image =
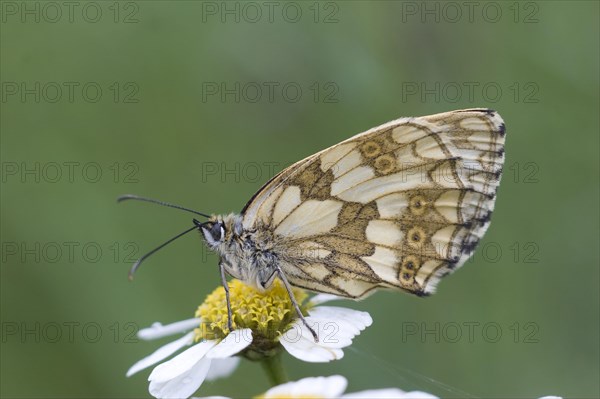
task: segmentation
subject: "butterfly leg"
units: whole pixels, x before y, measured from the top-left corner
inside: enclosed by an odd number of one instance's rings
[[[225,271],[224,267],[222,263],[219,264],[222,285],[223,285],[225,292],[227,308],[228,318],[228,328],[230,332],[233,331],[232,324],[232,312],[230,300],[230,294],[228,284],[226,278]]]
[[[285,287],[298,316],[301,320],[304,325],[306,326],[313,336],[315,342],[319,342],[318,336],[316,332],[309,326],[301,311],[299,306],[295,298],[291,287],[281,268],[277,265],[276,267],[278,276],[283,283]]]

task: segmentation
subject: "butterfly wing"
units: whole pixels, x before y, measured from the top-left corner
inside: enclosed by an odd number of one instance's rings
[[[248,229],[267,229],[272,232],[280,265],[290,282],[299,287],[354,298],[364,297],[375,288],[383,287],[400,289],[419,295],[431,294],[441,277],[457,269],[468,259],[489,225],[504,160],[505,127],[501,117],[494,111],[486,109],[468,109],[422,117],[398,119],[362,133],[300,161],[284,170],[272,179],[251,199],[242,212],[244,227]]]

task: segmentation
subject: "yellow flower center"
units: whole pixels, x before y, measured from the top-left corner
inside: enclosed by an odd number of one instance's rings
[[[231,306],[232,310],[232,324],[234,329],[250,328],[253,333],[253,342],[260,343],[270,342],[274,344],[276,338],[285,332],[293,321],[298,317],[285,288],[279,280],[275,280],[271,287],[267,290],[262,292],[237,280],[231,280],[229,284]],[[208,295],[204,302],[198,308],[195,315],[201,318],[201,326],[195,330],[195,340],[224,338],[229,332],[227,325],[228,318],[225,291],[222,285]],[[304,315],[311,306],[305,302],[308,296],[304,290],[293,288],[293,294]]]

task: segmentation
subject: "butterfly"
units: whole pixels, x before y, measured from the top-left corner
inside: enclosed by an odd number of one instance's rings
[[[146,257],[183,234],[199,229],[209,248],[218,254],[221,279],[226,291],[230,330],[232,320],[226,274],[262,290],[268,289],[277,277],[283,282],[300,318],[317,339],[316,335],[306,322],[292,293],[291,286],[354,299],[364,298],[378,289],[393,289],[420,296],[432,294],[440,279],[458,269],[473,253],[476,246],[489,226],[504,162],[505,125],[498,113],[489,109],[465,109],[427,116],[400,118],[354,136],[291,165],[272,178],[252,197],[239,214],[208,215],[175,205],[132,195],[121,197],[159,203],[192,212],[208,218],[204,223],[194,219],[194,226],[143,257],[132,267],[130,276]]]

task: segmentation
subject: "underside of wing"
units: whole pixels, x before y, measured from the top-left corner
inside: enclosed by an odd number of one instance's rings
[[[469,257],[489,225],[504,160],[505,124],[495,111],[484,109],[470,109],[414,118],[401,118],[365,132],[298,162],[276,176],[260,190],[243,210],[243,227],[269,229],[275,237],[276,251],[286,275],[292,284],[317,291],[357,298],[363,297],[377,287],[397,288],[419,295],[425,295],[434,291],[438,279],[460,267]]]

